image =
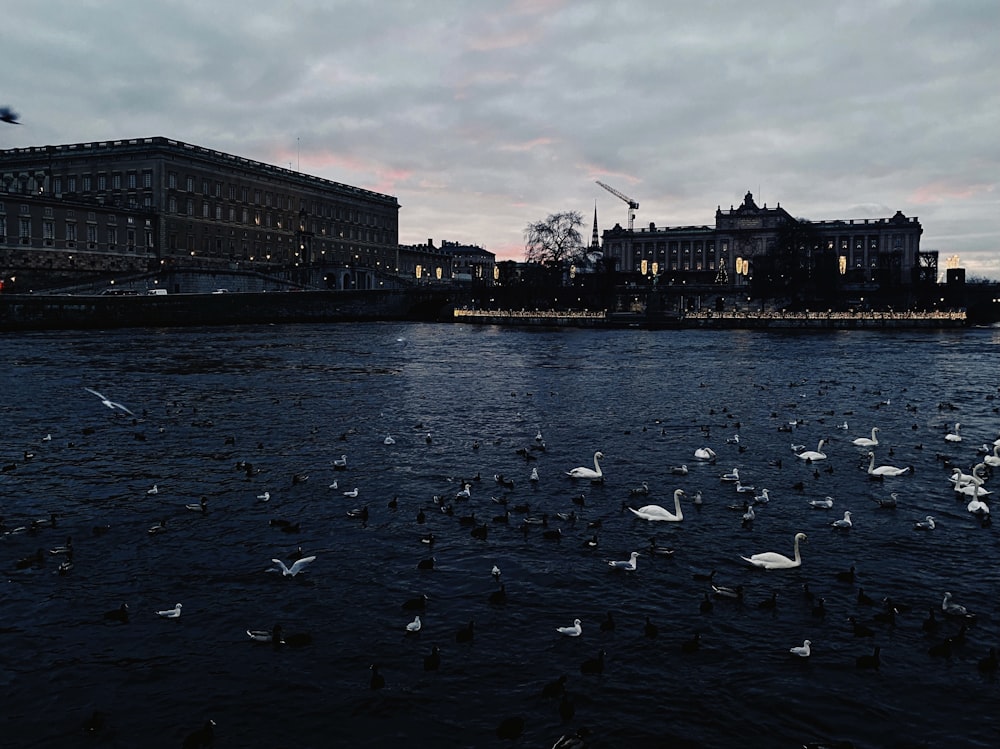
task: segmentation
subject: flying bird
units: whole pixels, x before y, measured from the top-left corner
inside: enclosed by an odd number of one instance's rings
[[[19,118],[19,114],[13,111],[10,107],[5,106],[0,108],[0,121],[10,124],[21,124],[18,119]]]
[[[132,416],[136,415],[122,404],[112,401],[97,391],[86,387],[84,389],[101,399],[101,401],[104,405],[113,410],[115,409],[119,409]]]
[[[304,569],[304,567],[316,559],[315,555],[305,557],[301,558],[294,562],[291,567],[287,567],[284,562],[274,557],[271,561],[280,567],[283,576],[295,576]]]

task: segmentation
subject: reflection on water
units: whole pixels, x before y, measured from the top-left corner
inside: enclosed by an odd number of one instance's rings
[[[497,746],[496,727],[509,715],[524,718],[523,746],[551,746],[560,735],[586,726],[593,746],[792,746],[823,739],[851,740],[858,746],[993,746],[998,683],[977,664],[997,644],[997,532],[980,526],[947,482],[951,464],[970,472],[979,448],[999,435],[996,331],[789,333],[677,331],[521,331],[485,327],[375,324],[8,335],[0,483],[3,671],[5,735],[18,746],[74,746],[95,709],[107,714],[97,742],[112,746],[175,746],[211,717],[220,746]],[[877,483],[866,480],[867,451],[850,443],[879,426],[878,462],[913,467],[912,475]],[[761,572],[739,559],[765,550],[791,554],[793,535],[806,532],[802,568]],[[672,505],[673,489],[685,489],[683,523],[649,523],[623,511],[623,503]],[[278,649],[250,641],[245,632],[275,625],[312,642]],[[573,482],[564,472],[590,462],[595,449],[604,452],[605,484]],[[268,571],[273,557],[288,561],[300,549],[318,558],[295,578]],[[640,555],[634,574],[607,565],[651,545],[674,547],[673,556]],[[407,634],[405,600],[427,594],[420,634]],[[949,620],[939,608],[945,590],[977,615],[974,621]],[[826,440],[827,461],[797,460],[789,446]],[[766,486],[771,498],[748,527],[741,523],[743,504]],[[571,711],[539,692],[564,673]],[[134,424],[82,388],[91,387],[142,415]],[[718,477],[735,467],[755,492],[742,495]],[[579,664],[606,650],[603,676],[582,675]],[[881,669],[860,672],[854,661],[881,647]],[[61,575],[53,548],[70,542],[73,568]],[[501,568],[506,603],[491,603],[494,563]],[[716,586],[743,590],[742,600],[713,596],[706,574]],[[124,601],[130,606],[128,625],[103,618]],[[938,520],[934,532],[916,531],[912,524],[930,513]],[[805,638],[814,643],[808,660],[788,655]],[[378,663],[386,688],[370,690],[371,663]],[[473,643],[456,643],[456,631],[475,621]],[[440,647],[440,670],[423,670],[432,646]],[[851,531],[830,527],[845,509],[853,513]],[[692,457],[704,445],[719,455],[714,465]],[[943,441],[954,422],[962,424],[963,443]],[[876,501],[895,491],[900,508],[886,511]],[[874,636],[855,636],[849,617],[871,628]],[[831,510],[812,509],[809,499],[834,498]],[[582,637],[558,635],[579,617]],[[156,613],[183,602],[177,621]],[[930,655],[949,636],[951,657]],[[493,480],[498,473],[515,482],[510,491]],[[205,497],[207,514],[185,508]],[[347,514],[367,505],[367,523]],[[899,612],[885,623],[887,596]],[[17,564],[42,550],[42,564]],[[924,630],[930,609],[941,625]],[[455,498],[467,479],[472,498]],[[610,610],[617,627],[600,631]],[[644,481],[650,495],[629,496]],[[683,652],[696,633],[701,648]],[[331,464],[345,453],[347,471]],[[854,582],[837,579],[854,566]],[[647,616],[659,634],[645,635]]]

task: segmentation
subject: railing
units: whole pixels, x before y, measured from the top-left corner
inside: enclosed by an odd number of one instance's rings
[[[606,311],[574,310],[559,311],[555,310],[476,310],[456,308],[454,312],[454,317],[480,319],[490,318],[531,319],[545,318],[556,319],[606,319]]]
[[[805,321],[840,320],[876,321],[963,321],[967,319],[966,310],[952,311],[869,311],[845,312],[830,311],[816,312],[750,311],[727,311],[699,310],[685,313],[685,319],[700,320],[772,320]]]

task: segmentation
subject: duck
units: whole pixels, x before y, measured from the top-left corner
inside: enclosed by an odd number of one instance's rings
[[[369,685],[371,690],[379,690],[385,687],[385,679],[383,675],[379,673],[379,668],[378,664],[370,664],[371,676]]]
[[[697,460],[714,461],[716,457],[716,453],[709,447],[696,448],[693,454]]]
[[[809,462],[826,459],[827,455],[821,451],[825,443],[825,440],[821,439],[818,443],[817,447],[815,451],[810,450],[806,450],[796,453],[799,458]]]
[[[794,558],[790,558],[781,554],[774,552],[768,552],[756,554],[749,557],[740,557],[756,567],[769,570],[772,569],[785,569],[801,567],[800,542],[807,540],[807,534],[799,532],[794,535]]]
[[[850,529],[853,525],[851,518],[851,511],[845,511],[843,518],[835,521],[831,522],[832,527],[842,529]]]
[[[608,561],[608,565],[612,568],[627,571],[635,571],[637,567],[637,559],[640,554],[638,552],[632,551],[628,560],[620,561]]]
[[[566,473],[572,478],[588,479],[594,481],[602,481],[604,475],[598,460],[604,459],[604,454],[600,451],[594,452],[594,468],[580,467],[574,468]]]
[[[570,637],[579,637],[582,633],[581,619],[576,618],[571,626],[556,627],[556,631],[562,635]]]
[[[424,666],[424,671],[437,671],[440,666],[440,651],[438,646],[433,646],[430,654],[424,657],[423,668]]]
[[[207,514],[207,497],[202,496],[198,503],[190,503],[185,505],[185,508],[188,510],[199,512],[203,514]]]
[[[639,518],[651,521],[658,521],[679,522],[683,520],[683,514],[680,503],[680,497],[685,495],[685,491],[678,489],[674,491],[675,514],[670,512],[664,508],[658,505],[645,505],[637,510],[630,507],[628,509]]]
[[[499,589],[491,592],[488,598],[489,603],[495,605],[500,605],[505,604],[507,600],[507,596],[505,588],[505,584],[501,583]]]
[[[868,669],[879,670],[880,662],[880,647],[875,646],[872,655],[864,655],[856,657],[856,667],[860,669]]]
[[[588,659],[581,663],[580,670],[581,674],[588,675],[602,675],[604,667],[604,659],[606,655],[606,651],[602,648],[598,653],[596,658]]]
[[[129,623],[129,608],[127,604],[123,602],[118,609],[114,609],[104,613],[104,619],[110,621],[116,621],[122,623]]]
[[[789,649],[789,653],[794,656],[806,658],[811,655],[811,642],[809,639],[805,639],[802,645],[793,647]]]
[[[467,626],[460,628],[456,633],[455,639],[457,643],[469,643],[473,641],[474,637],[474,621],[470,621]]]
[[[612,612],[608,611],[605,619],[601,622],[600,627],[600,632],[614,632],[616,628],[615,620],[614,620]]]
[[[655,536],[650,539],[650,543],[646,552],[653,556],[661,556],[668,557],[674,555],[674,549],[670,547],[666,547],[658,545]]]
[[[869,476],[895,477],[905,474],[910,471],[910,467],[900,468],[889,465],[882,465],[875,468],[875,457],[874,452],[868,451],[869,465],[867,471]]]
[[[960,423],[955,423],[953,432],[950,432],[945,435],[944,439],[949,442],[956,443],[961,442],[962,438],[960,434]]]
[[[923,521],[916,521],[914,524],[914,529],[919,530],[933,530],[936,526],[934,517],[928,514]]]
[[[852,444],[863,447],[872,447],[880,445],[876,434],[880,431],[878,426],[872,427],[871,438],[866,437],[860,437],[853,440]]]

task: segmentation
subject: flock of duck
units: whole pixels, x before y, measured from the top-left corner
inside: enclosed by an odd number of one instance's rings
[[[509,594],[510,574],[501,572],[504,560],[525,553],[509,539],[562,543],[572,542],[609,576],[642,576],[645,559],[682,559],[685,526],[725,506],[742,511],[740,527],[751,529],[779,505],[800,502],[811,510],[829,510],[843,500],[833,496],[804,500],[807,477],[786,487],[758,489],[747,483],[739,465],[719,474],[720,452],[740,464],[753,443],[737,433],[722,445],[689,447],[688,462],[666,469],[664,478],[651,476],[625,493],[621,481],[609,482],[604,449],[593,452],[593,464],[557,471],[564,475],[550,478],[550,496],[558,495],[572,506],[539,514],[532,506],[546,472],[533,464],[524,485],[510,477],[510,465],[497,466],[492,490],[483,490],[480,475],[457,481],[458,489],[415,500],[384,499],[384,516],[394,523],[400,510],[413,509],[421,547],[427,551],[416,567],[425,572],[437,568],[435,550],[462,537],[483,543],[482,559],[492,558],[493,588],[483,602],[488,607],[514,606],[516,596]],[[735,586],[717,584],[715,570],[694,572],[694,579],[707,584],[698,603],[699,614],[709,616],[717,605],[750,606],[749,597],[762,590],[764,597],[752,606],[761,611],[776,611],[779,595],[770,585],[782,571],[808,567],[808,533],[796,530],[788,536],[791,554],[770,550],[731,554],[730,561],[741,560],[748,568],[766,571],[766,576]],[[865,436],[850,440],[854,453],[833,455],[829,438],[819,439],[815,451],[793,444],[790,455],[815,480],[833,471],[833,457],[845,458],[836,470],[852,470],[864,455],[867,476],[877,488],[913,473],[914,466],[877,465],[876,450],[884,446],[876,425]],[[971,638],[977,615],[946,591],[927,592],[939,604],[931,605],[920,629],[933,641],[927,647],[928,658],[952,658]],[[990,527],[990,476],[1000,464],[999,438],[979,448],[979,458],[969,471],[942,458],[952,471],[947,480],[972,519],[983,528]],[[596,629],[597,645],[579,664],[580,677],[601,677],[614,667],[609,663],[610,635],[635,618],[635,633],[652,642],[662,631],[651,614],[629,616],[629,612],[607,611]],[[854,638],[873,641],[901,623],[896,619],[911,609],[907,604],[890,597],[874,601],[858,586],[850,621]],[[287,562],[274,556],[268,569],[284,578],[309,577],[322,563],[323,551],[305,552],[300,546]],[[427,636],[429,596],[423,593],[402,603],[407,616],[398,623],[399,634],[410,639]],[[565,673],[542,687],[539,695],[557,702],[557,713],[566,725],[576,721],[576,705]],[[43,568],[46,555],[62,557],[61,576],[74,570],[71,536],[64,543],[13,561],[15,571]],[[313,644],[310,634],[288,634],[279,622],[267,628],[247,628],[248,640],[280,647]],[[827,617],[827,598],[810,590],[819,582],[795,582],[811,629]],[[800,643],[773,643],[769,646],[796,661],[823,658],[824,644],[814,633]],[[0,518],[0,534],[12,540],[21,535],[36,537],[58,524],[55,515],[9,526]],[[590,641],[588,615],[582,612],[568,623],[552,622],[553,637]],[[649,544],[605,554],[601,536],[614,525],[620,536],[649,538]],[[515,452],[519,460],[553,462],[540,430]],[[676,643],[678,653],[692,656],[707,646],[709,626],[686,632]],[[368,668],[368,688],[376,692],[392,689],[392,670],[376,657]],[[425,674],[447,668],[449,651],[435,642],[419,661]],[[656,494],[649,485],[681,481],[703,483],[697,491],[678,487],[668,491],[673,503],[666,506],[648,500]],[[873,644],[854,658],[858,670],[879,670],[883,663],[883,644]],[[500,721],[495,732],[500,739],[520,739],[526,727],[522,715],[509,715]],[[455,646],[472,644],[477,634],[474,617],[451,630]],[[984,654],[978,661],[979,672],[991,675],[998,671],[995,645],[978,643]],[[906,486],[896,482],[890,495],[874,499],[880,510],[899,510]],[[851,534],[859,512],[850,510],[828,524],[831,533]],[[564,733],[556,747],[587,747],[587,730],[581,727]],[[88,388],[119,419],[140,419],[124,405]],[[365,504],[343,508],[344,518],[367,524],[376,511]],[[939,532],[939,522],[933,513],[911,519],[912,532]],[[105,621],[126,624],[132,615],[127,602],[104,613]],[[355,468],[347,452],[331,459],[330,470],[347,473]],[[951,448],[964,445],[959,423],[939,439]],[[837,574],[836,582],[855,585],[864,574],[853,566]],[[181,602],[148,613],[164,619],[181,619]],[[661,545],[648,528],[668,528],[676,547]],[[183,509],[210,516],[206,497],[183,505]],[[275,517],[270,523],[287,533],[299,532],[299,523]],[[339,493],[349,500],[366,495],[362,474],[356,487]],[[191,736],[214,736],[215,722],[210,720]],[[768,464],[777,473],[788,455],[770,457]],[[428,447],[435,442],[421,423],[415,427]],[[166,531],[166,518],[148,529],[151,536]],[[386,448],[398,449],[396,437],[376,438]],[[308,474],[299,471],[290,477],[293,485],[307,482]],[[726,429],[741,426],[733,414],[724,414]],[[257,504],[268,504],[271,491],[254,494]],[[237,464],[251,481],[259,468]],[[803,427],[803,421],[779,426],[779,432]],[[696,509],[693,517],[683,511],[687,501]],[[151,497],[161,492],[155,483],[146,493]],[[708,562],[712,568],[726,564],[722,558]],[[776,546],[785,540],[773,535],[767,539]],[[472,455],[480,450],[478,439],[471,446]],[[731,506],[726,495],[738,498]]]

